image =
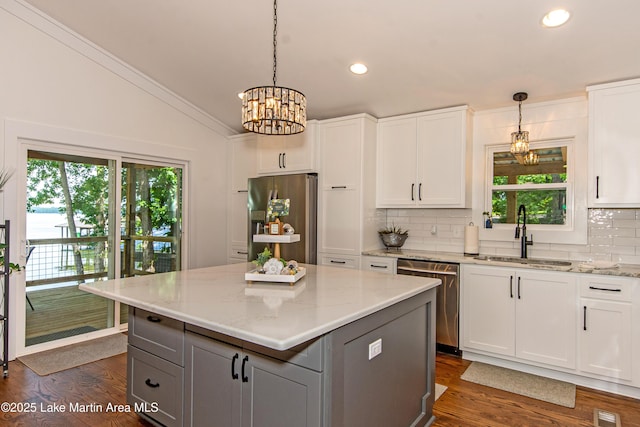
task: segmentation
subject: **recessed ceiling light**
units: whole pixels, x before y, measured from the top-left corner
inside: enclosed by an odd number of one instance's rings
[[[355,63],[350,66],[350,71],[355,74],[362,75],[360,74],[365,74],[368,70],[366,66],[366,65],[359,63]]]
[[[568,21],[570,17],[570,13],[566,10],[562,9],[556,9],[546,14],[542,19],[542,24],[546,27],[552,28],[553,27],[557,27],[562,25]]]

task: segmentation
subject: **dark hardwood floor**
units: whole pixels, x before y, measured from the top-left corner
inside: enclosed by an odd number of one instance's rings
[[[147,427],[151,425],[132,412],[107,412],[108,405],[126,404],[126,355],[122,354],[114,357],[43,377],[37,375],[19,361],[10,362],[10,376],[0,380],[0,402],[9,402],[15,404],[35,404],[36,412],[14,412],[3,410],[0,414],[0,425],[15,426],[130,426]],[[437,418],[434,426],[442,427],[447,426],[533,426],[593,426],[593,409],[598,408],[621,414],[622,427],[640,427],[640,400],[628,398],[579,387],[576,398],[576,409],[566,408],[463,381],[459,378],[470,362],[452,356],[437,354],[436,382],[448,386],[447,390],[435,404],[434,411]],[[67,409],[73,404],[103,406],[100,412],[48,413],[41,410],[55,404],[64,405]]]
[[[448,387],[446,391],[434,405],[434,414],[436,418],[435,427],[455,426],[483,427],[494,426],[530,426],[534,427],[545,426],[576,426],[593,427],[593,412],[596,408],[620,414],[622,427],[640,427],[640,400],[620,396],[578,386],[576,394],[576,408],[567,408],[461,380],[460,377],[471,362],[453,356],[437,354],[436,381]]]

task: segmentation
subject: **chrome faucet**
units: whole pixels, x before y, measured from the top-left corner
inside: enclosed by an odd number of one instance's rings
[[[515,231],[515,239],[521,238],[521,258],[527,258],[527,246],[533,245],[533,236],[531,235],[530,239],[527,238],[526,231],[526,208],[522,203],[519,207],[517,217],[517,225]],[[522,225],[520,225],[520,220],[522,214]]]

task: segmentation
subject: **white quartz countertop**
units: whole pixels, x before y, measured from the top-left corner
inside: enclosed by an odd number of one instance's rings
[[[393,275],[374,272],[312,265],[305,265],[307,274],[294,285],[261,282],[249,284],[244,280],[244,273],[256,267],[247,263],[188,270],[81,284],[82,290],[243,340],[277,350],[286,350],[439,285],[440,279]]]

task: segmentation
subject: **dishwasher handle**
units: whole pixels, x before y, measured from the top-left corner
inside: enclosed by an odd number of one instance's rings
[[[458,274],[457,272],[445,271],[440,271],[408,267],[399,267],[401,266],[397,267],[397,272],[405,271],[410,272],[422,273],[429,274],[445,275],[452,276],[457,276]]]

